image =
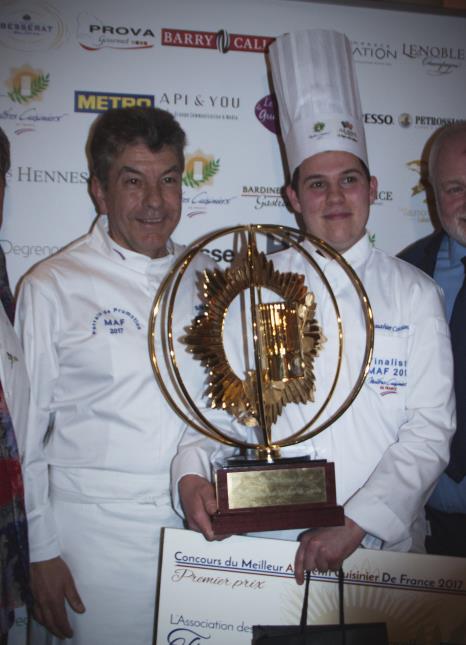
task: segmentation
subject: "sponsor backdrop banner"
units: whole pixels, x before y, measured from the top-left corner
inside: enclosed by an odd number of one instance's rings
[[[368,225],[376,245],[395,253],[412,241],[429,233],[432,227],[420,178],[422,150],[435,129],[445,123],[466,119],[465,18],[284,0],[169,0],[141,0],[129,4],[121,0],[0,0],[0,124],[12,142],[12,165],[6,193],[5,218],[0,234],[13,287],[28,268],[88,230],[96,214],[87,189],[88,173],[85,146],[89,128],[98,114],[113,106],[157,105],[174,113],[188,134],[186,173],[184,177],[183,217],[175,236],[178,242],[187,243],[206,231],[238,223],[259,222],[296,224],[282,199],[284,173],[264,51],[272,39],[283,32],[305,28],[333,28],[345,32],[352,42],[365,116],[371,172],[379,177],[379,191]],[[208,252],[225,265],[232,260],[232,250],[215,245]],[[18,631],[23,635],[25,620],[20,615]]]
[[[251,643],[253,624],[299,625],[304,588],[294,582],[293,567],[296,544],[288,541],[247,537],[233,537],[221,542],[209,543],[198,533],[166,528],[164,536],[161,588],[158,618],[157,645],[174,644],[247,645]],[[365,622],[386,622],[390,643],[398,645],[433,645],[443,644],[462,645],[466,644],[466,616],[464,610],[466,595],[466,563],[465,559],[358,549],[345,563],[345,618],[348,623]],[[311,578],[308,614],[308,624],[338,624],[338,579],[336,573],[319,574],[315,572]]]

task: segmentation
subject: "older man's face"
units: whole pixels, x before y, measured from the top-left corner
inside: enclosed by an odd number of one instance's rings
[[[340,252],[346,251],[363,237],[368,219],[370,206],[376,196],[377,182],[374,177],[368,180],[361,161],[355,156],[349,153],[340,151],[321,152],[306,159],[299,168],[299,180],[297,193],[289,186],[287,190],[289,199],[295,211],[301,214],[307,232],[323,240]]]
[[[466,247],[466,131],[458,133],[458,137],[447,139],[438,153],[433,170],[432,182],[436,199],[439,218],[445,231],[454,239]]]
[[[154,259],[167,254],[167,241],[178,223],[181,215],[182,194],[181,187],[182,170],[175,150],[165,145],[159,152],[153,152],[144,144],[127,145],[115,159],[109,171],[107,186],[103,186],[95,176],[92,182],[92,192],[97,202],[100,212],[109,214],[109,233],[113,240],[123,247]]]

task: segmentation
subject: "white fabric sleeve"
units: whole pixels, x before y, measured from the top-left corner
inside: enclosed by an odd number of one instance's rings
[[[60,551],[56,534],[55,524],[49,500],[49,489],[48,466],[45,450],[46,435],[51,422],[50,405],[55,382],[58,378],[58,362],[55,346],[55,340],[60,316],[56,306],[43,295],[32,279],[26,277],[21,286],[17,303],[15,327],[23,347],[25,361],[31,384],[31,401],[29,407],[24,437],[20,438],[21,453],[25,492],[25,502],[28,521],[30,556],[31,562],[35,562],[50,559],[59,555]]]
[[[411,531],[425,504],[438,478],[445,468],[449,457],[449,445],[455,429],[455,408],[453,384],[453,365],[449,329],[444,315],[440,290],[432,284],[423,283],[420,290],[405,295],[410,298],[411,316],[414,332],[410,335],[408,349],[408,366],[409,374],[406,398],[406,417],[400,425],[397,441],[387,448],[378,464],[366,482],[345,504],[345,513],[368,533],[384,541],[384,548],[396,550],[400,542],[405,542],[407,551],[411,546]]]

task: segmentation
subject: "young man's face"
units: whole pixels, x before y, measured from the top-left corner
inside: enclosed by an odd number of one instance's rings
[[[438,213],[443,227],[450,236],[466,247],[466,130],[456,137],[446,140],[439,152],[436,160],[433,181]]]
[[[376,198],[377,190],[377,180],[372,176],[369,182],[362,163],[356,156],[346,152],[331,151],[317,154],[306,159],[300,166],[298,188],[296,192],[291,186],[287,186],[288,197],[295,211],[301,215],[307,232],[323,240],[342,254],[363,237],[368,219],[370,206]]]
[[[167,254],[167,241],[178,223],[181,215],[182,194],[181,187],[182,170],[176,152],[170,146],[164,146],[159,152],[153,152],[144,144],[133,144],[125,147],[112,163],[108,176],[107,186],[103,186],[97,178],[93,177],[92,184],[92,192],[101,213],[107,213],[109,218],[109,233],[112,239],[121,246],[154,259]]]

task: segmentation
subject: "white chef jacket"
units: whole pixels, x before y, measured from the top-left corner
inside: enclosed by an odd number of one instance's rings
[[[165,401],[155,381],[148,353],[148,322],[151,306],[158,286],[182,248],[169,241],[170,255],[154,260],[118,246],[108,235],[107,216],[100,216],[90,233],[72,243],[62,251],[36,266],[23,280],[17,306],[17,327],[23,346],[37,408],[30,410],[25,436],[20,438],[23,462],[31,554],[31,562],[49,559],[60,554],[49,493],[51,488],[64,500],[96,503],[137,501],[169,506],[169,467],[184,426]],[[180,305],[193,319],[195,312],[196,288],[192,284],[181,293]],[[203,254],[191,265],[197,269],[210,262]]]
[[[441,291],[431,279],[418,269],[371,246],[368,236],[364,237],[343,255],[364,284],[373,310],[375,326],[375,346],[369,374],[359,395],[342,417],[326,430],[296,447],[282,450],[283,455],[309,454],[312,459],[326,459],[335,463],[337,502],[344,505],[344,513],[377,540],[371,543],[388,549],[404,551],[423,548],[413,544],[414,533],[419,530],[419,520],[425,502],[448,460],[450,440],[454,431],[454,403],[451,348],[448,325],[444,316]],[[310,252],[329,281],[341,311],[344,325],[344,353],[340,377],[334,397],[318,423],[329,417],[348,394],[358,374],[364,349],[364,322],[356,293],[334,261],[326,259],[315,249]],[[270,256],[277,270],[304,273],[316,296],[317,306],[316,318],[321,322],[326,337],[325,350],[335,356],[337,345],[337,329],[329,298],[315,272],[296,251],[290,250]],[[219,450],[196,438],[188,431],[173,463],[173,477],[176,482],[188,472],[210,478],[210,460],[218,460]],[[285,438],[308,422],[310,405],[289,404],[285,407],[274,430],[273,439]],[[334,374],[334,362],[316,359],[314,366],[316,375],[316,400],[314,412],[324,397],[325,385]]]

